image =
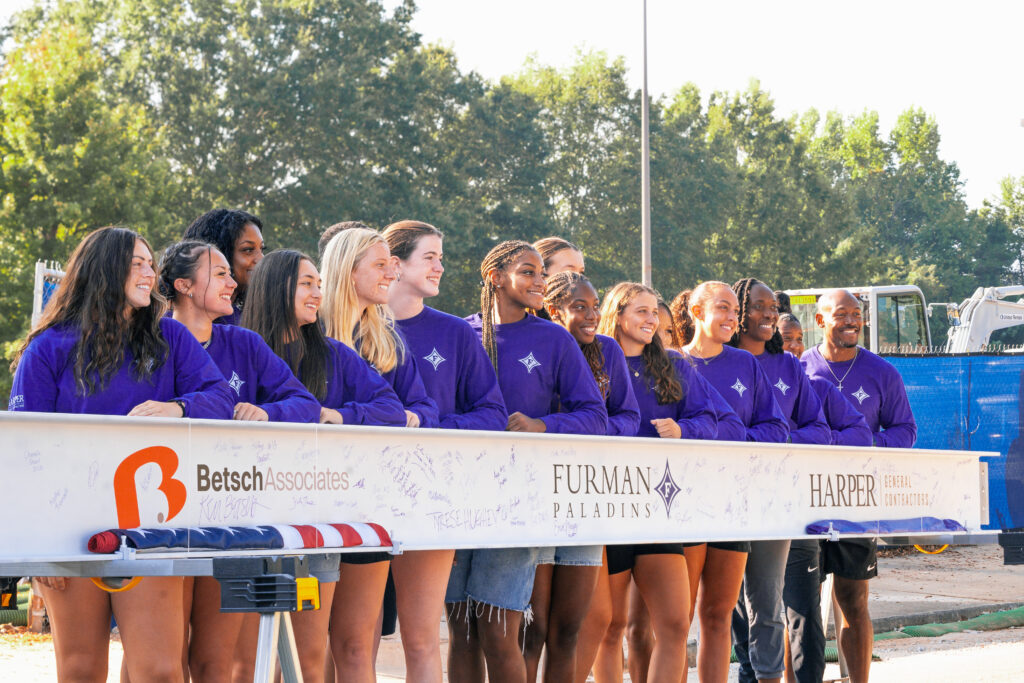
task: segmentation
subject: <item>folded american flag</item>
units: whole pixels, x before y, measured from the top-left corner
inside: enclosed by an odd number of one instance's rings
[[[95,534],[88,541],[89,551],[96,553],[113,553],[120,549],[123,538],[129,547],[141,550],[179,549],[206,550],[238,550],[369,547],[390,547],[392,542],[386,530],[376,523],[345,523],[339,524],[238,526],[210,527],[112,529]]]
[[[956,520],[931,517],[917,517],[908,519],[890,520],[879,520],[864,522],[856,522],[840,519],[823,520],[815,522],[806,526],[806,534],[827,534],[831,530],[840,533],[873,533],[880,534],[938,532],[948,531],[953,532],[964,532],[968,530]]]

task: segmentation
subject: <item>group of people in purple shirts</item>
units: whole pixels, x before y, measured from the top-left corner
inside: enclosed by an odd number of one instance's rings
[[[218,209],[201,216],[157,259],[146,239],[126,228],[106,227],[89,234],[74,251],[58,290],[16,354],[10,409],[29,411],[674,438],[912,447],[917,431],[900,377],[890,364],[858,345],[862,322],[859,302],[843,289],[821,296],[817,318],[825,343],[804,352],[800,323],[780,309],[780,296],[761,281],[705,282],[665,303],[652,288],[624,281],[601,296],[585,274],[581,250],[561,238],[500,242],[482,260],[480,311],[464,320],[424,305],[439,292],[443,271],[443,233],[425,222],[404,220],[377,232],[352,221],[325,230],[317,260],[290,248],[264,253],[261,220],[245,211]],[[824,670],[824,634],[818,609],[821,577],[831,571],[844,617],[841,640],[853,681],[867,680],[872,640],[866,581],[876,574],[875,542],[851,540],[649,544],[334,554],[312,558],[310,572],[319,579],[321,609],[293,615],[303,679],[372,682],[380,635],[400,627],[408,681],[442,681],[438,619],[444,610],[449,630],[448,681],[558,681],[623,681],[623,637],[628,633],[631,680],[675,683],[687,677],[686,641],[695,612],[700,618],[699,680],[726,681],[733,644],[744,681],[821,681]],[[255,615],[219,613],[219,588],[214,578],[147,577],[130,591],[107,594],[83,578],[37,578],[50,615],[60,680],[106,680],[109,618],[116,617],[125,651],[122,681],[251,680],[258,626]]]

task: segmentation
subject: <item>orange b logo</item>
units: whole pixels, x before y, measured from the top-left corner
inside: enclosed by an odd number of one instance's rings
[[[149,463],[157,464],[161,471],[161,480],[157,488],[165,495],[168,505],[168,516],[162,522],[171,520],[183,509],[186,498],[186,486],[180,481],[173,478],[178,466],[178,457],[172,449],[164,446],[152,446],[137,451],[123,460],[116,470],[114,476],[114,489],[119,528],[132,528],[140,526],[140,518],[138,498],[135,482],[135,476],[140,467]]]

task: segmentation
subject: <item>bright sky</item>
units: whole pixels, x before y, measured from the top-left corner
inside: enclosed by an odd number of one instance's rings
[[[679,0],[648,0],[648,43],[649,85],[653,96],[669,95],[686,82],[695,82],[705,95],[714,90],[740,91],[755,77],[773,96],[782,115],[814,108],[856,115],[867,109],[878,111],[886,134],[900,112],[917,105],[936,117],[942,137],[941,156],[958,164],[971,207],[997,194],[1001,177],[1024,175],[1024,101],[1020,33],[1024,20],[1024,3],[992,0],[959,1],[939,0],[860,0],[856,3],[821,0],[683,2]],[[631,84],[639,89],[642,76],[642,0],[419,0],[414,26],[426,42],[440,42],[453,48],[463,70],[474,70],[491,79],[520,70],[529,54],[553,66],[569,66],[579,46],[626,58]],[[6,18],[12,10],[29,4],[26,0],[0,0],[0,16]],[[396,0],[382,0],[390,8]]]

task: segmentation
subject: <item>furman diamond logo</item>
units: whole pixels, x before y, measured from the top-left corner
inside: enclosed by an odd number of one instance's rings
[[[240,379],[240,378],[234,370],[230,379],[228,382],[229,386],[236,391],[236,395],[240,395],[240,390],[245,381]]]
[[[866,393],[862,386],[856,391],[851,395],[858,400],[859,404],[862,404],[864,400],[870,397],[870,395]]]
[[[730,388],[731,388],[738,392],[741,397],[747,389],[738,377],[736,381]]]
[[[429,355],[424,357],[424,360],[430,362],[436,371],[440,364],[446,361],[446,360],[437,350],[435,346]]]
[[[526,357],[519,359],[519,362],[523,364],[526,368],[529,374],[532,374],[532,370],[542,364],[536,359],[531,351]]]
[[[785,396],[790,387],[784,383],[783,379],[780,378],[778,382],[774,386]]]
[[[681,489],[674,480],[671,473],[668,461],[666,459],[666,466],[661,480],[655,488],[655,490],[662,499],[665,505],[666,512],[666,516],[670,518],[670,510],[674,499]]]

